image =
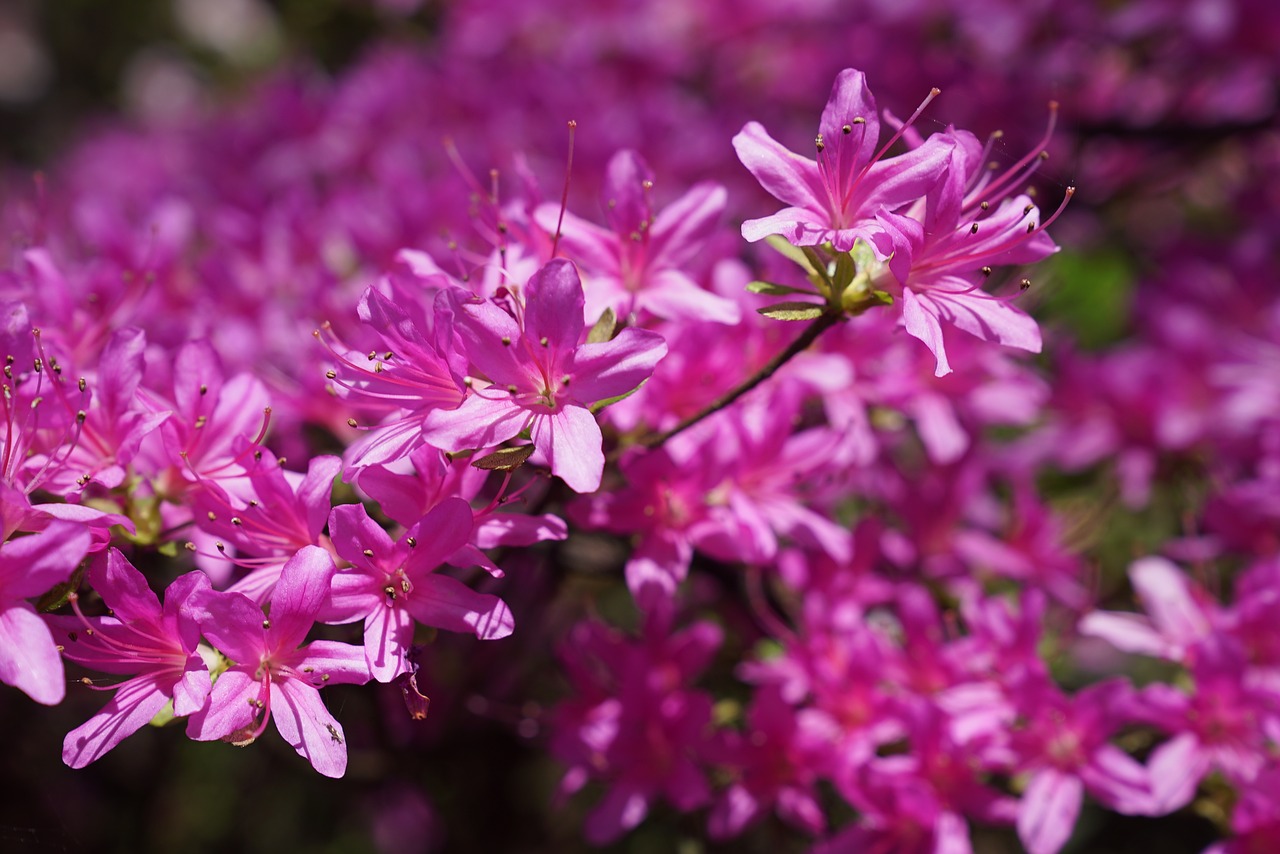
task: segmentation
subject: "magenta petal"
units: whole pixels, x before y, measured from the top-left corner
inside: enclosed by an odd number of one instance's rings
[[[820,120],[819,129],[829,150],[843,148],[841,159],[858,168],[871,161],[875,154],[880,134],[879,115],[874,97],[868,86],[863,72],[853,69],[844,69],[837,75]],[[843,132],[844,126],[851,125],[857,118],[863,121],[848,134]]]
[[[1153,629],[1146,618],[1136,614],[1117,612],[1094,612],[1083,617],[1078,625],[1078,631],[1083,635],[1104,639],[1121,651],[1158,657],[1167,657],[1170,649],[1164,638]]]
[[[47,705],[57,705],[65,697],[65,678],[63,664],[58,652],[50,629],[32,607],[24,602],[14,602],[7,605],[0,603],[0,681],[20,689],[37,702]]]
[[[826,193],[822,186],[817,163],[792,152],[773,139],[759,123],[749,121],[731,141],[741,162],[770,194],[781,201],[800,209],[823,210],[827,208]]]
[[[733,325],[741,320],[741,309],[737,303],[702,288],[684,273],[674,268],[654,271],[648,278],[648,285],[643,294],[644,307],[654,315],[671,320],[703,321]]]
[[[114,694],[105,707],[83,724],[67,734],[64,740],[62,755],[64,763],[73,768],[82,768],[95,761],[150,721],[167,705],[170,697],[151,680],[141,680],[124,684]]]
[[[302,643],[315,622],[315,617],[329,596],[330,585],[335,569],[332,556],[325,550],[316,546],[305,546],[286,562],[273,592],[269,611],[270,625],[267,635],[268,646],[274,649],[292,650]]]
[[[1191,802],[1201,779],[1209,770],[1209,761],[1197,737],[1191,733],[1183,733],[1154,749],[1148,761],[1153,794],[1153,814],[1162,815],[1172,812]]]
[[[536,223],[549,233],[554,233],[559,222],[561,230],[560,245],[566,254],[580,261],[587,270],[615,272],[619,269],[619,248],[617,235],[613,232],[567,212],[560,221],[560,205],[548,203],[537,207],[534,216]]]
[[[410,669],[404,657],[413,635],[413,618],[406,608],[393,605],[380,604],[369,613],[364,624],[364,646],[367,665],[374,680],[385,684]]]
[[[308,759],[316,771],[327,777],[338,778],[344,775],[347,763],[345,736],[340,724],[329,713],[319,695],[318,690],[295,679],[287,679],[271,684],[272,717],[282,738],[302,756]]]
[[[247,728],[254,722],[257,712],[252,702],[261,698],[262,686],[243,670],[232,668],[219,675],[212,688],[208,706],[189,717],[186,733],[190,739],[201,741],[208,741],[226,738]]]
[[[359,646],[336,641],[316,640],[301,649],[293,665],[297,671],[308,674],[310,678],[325,685],[346,684],[366,684],[371,678],[364,649]]]
[[[386,531],[369,517],[367,512],[362,504],[343,504],[333,508],[329,516],[330,536],[339,557],[358,566],[382,564],[392,560],[395,552],[395,545]],[[365,550],[372,551],[372,556],[364,555]]]
[[[723,185],[700,182],[657,214],[649,231],[650,242],[649,246],[651,267],[680,267],[694,259],[712,233],[726,205],[727,193]]]
[[[236,662],[257,662],[265,651],[265,635],[261,625],[266,615],[258,605],[242,594],[210,590],[196,597],[193,610],[196,615],[203,633],[210,643],[228,658]]]
[[[567,390],[575,399],[587,404],[620,396],[632,391],[651,375],[657,364],[667,353],[667,344],[662,336],[654,332],[628,327],[610,341],[583,345],[576,353],[573,364],[573,383]]]
[[[794,245],[801,246],[813,246],[832,239],[833,231],[826,215],[815,213],[813,209],[800,207],[787,207],[769,216],[745,221],[741,228],[742,237],[749,242],[755,242],[775,234],[782,236]],[[853,240],[845,241],[851,245]]]
[[[1083,785],[1078,777],[1066,774],[1056,769],[1049,768],[1038,771],[1031,778],[1021,801],[1017,822],[1018,835],[1030,854],[1056,854],[1065,844],[1069,838],[1080,810],[1083,798]]]
[[[447,498],[431,510],[408,531],[403,541],[413,537],[416,544],[404,559],[403,568],[412,581],[416,582],[418,576],[433,571],[467,543],[471,535],[474,518],[470,505],[461,498]]]
[[[1103,805],[1120,813],[1132,815],[1147,815],[1152,813],[1153,803],[1150,775],[1147,768],[1131,756],[1113,745],[1104,743],[1095,751],[1088,764],[1080,769],[1080,775],[1090,794]]]
[[[405,606],[417,621],[423,624],[451,631],[473,633],[480,639],[498,639],[511,635],[515,622],[506,603],[498,597],[473,591],[460,581],[443,575],[429,575],[415,582],[414,590],[407,600]]]
[[[645,793],[626,783],[619,783],[607,792],[601,801],[587,817],[584,827],[584,833],[588,841],[595,845],[604,845],[614,841],[643,821],[648,812],[649,802]]]
[[[437,410],[429,414],[423,422],[422,436],[426,442],[443,450],[458,450],[491,447],[515,436],[524,428],[530,417],[528,411],[505,397],[495,399],[489,396],[503,393],[496,387],[491,387],[483,392],[470,394],[457,409],[447,411]]]
[[[181,717],[189,716],[202,709],[208,701],[211,689],[211,678],[204,660],[197,654],[192,654],[186,661],[182,675],[175,683],[170,691],[174,705],[174,715]]]
[[[24,598],[41,595],[57,584],[68,579],[90,547],[91,535],[84,526],[72,522],[56,521],[38,533],[9,540],[0,547],[0,595],[16,598]]]
[[[917,295],[918,300],[929,303],[931,313],[982,340],[990,341],[1036,353],[1041,352],[1042,342],[1039,327],[1035,320],[1007,302],[978,291],[961,294],[946,294],[938,290],[931,290]]]
[[[550,350],[569,350],[577,346],[584,330],[584,317],[583,312],[584,296],[581,282],[573,263],[563,259],[556,259],[549,262],[532,276],[527,286],[524,320],[525,335],[532,342],[540,342],[544,337]]]
[[[1192,644],[1207,635],[1211,628],[1203,607],[1194,600],[1187,575],[1175,565],[1160,557],[1147,557],[1138,560],[1129,568],[1129,575],[1134,588],[1157,630],[1168,640],[1183,646]]]
[[[926,301],[909,289],[905,289],[902,296],[903,314],[904,325],[908,333],[924,343],[936,357],[937,362],[935,375],[941,377],[952,372],[946,355],[941,328],[936,313],[936,306]]]
[[[87,573],[90,585],[102,596],[104,601],[117,617],[126,622],[135,620],[158,621],[162,615],[160,601],[151,589],[142,574],[115,548],[110,548],[105,560],[95,560]]]
[[[564,480],[569,487],[580,493],[593,492],[599,488],[605,463],[602,434],[594,416],[585,407],[565,406],[556,412],[537,418],[533,424],[532,439],[534,444],[546,457],[552,473]]]

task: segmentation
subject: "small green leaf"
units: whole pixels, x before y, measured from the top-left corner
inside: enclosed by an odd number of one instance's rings
[[[857,271],[857,267],[853,258],[848,252],[836,254],[834,272],[832,278],[835,289],[837,293],[843,292],[853,281]]]
[[[472,467],[490,471],[512,471],[524,464],[531,455],[534,449],[534,445],[524,445],[516,447],[501,449],[471,462]]]
[[[587,343],[602,343],[613,339],[616,326],[616,316],[612,308],[606,308],[591,329],[587,338]]]
[[[780,235],[770,235],[764,239],[768,245],[780,254],[802,267],[809,272],[816,272],[817,268],[812,265],[809,258],[803,249],[792,244]]]
[[[747,285],[748,292],[772,296],[783,296],[791,294],[814,294],[810,289],[799,288],[763,281],[753,281]]]
[[[794,301],[780,303],[757,309],[758,313],[773,319],[787,321],[802,321],[815,319],[823,314],[825,307],[811,303]]]

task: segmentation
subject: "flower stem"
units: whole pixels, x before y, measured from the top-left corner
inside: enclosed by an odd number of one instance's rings
[[[711,415],[727,407],[765,381],[792,358],[806,349],[825,331],[844,318],[842,311],[829,309],[812,321],[798,337],[784,350],[778,354],[756,373],[697,413],[688,417],[668,430],[648,437],[637,443],[640,447],[657,448],[673,437],[681,433]]]

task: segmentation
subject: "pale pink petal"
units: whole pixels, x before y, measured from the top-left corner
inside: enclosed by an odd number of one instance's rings
[[[479,393],[472,393],[454,410],[435,410],[423,420],[422,435],[424,441],[443,450],[459,450],[491,447],[515,436],[524,428],[529,419],[529,412],[505,396],[499,387],[494,386]]]
[[[822,211],[826,209],[826,193],[822,186],[816,162],[792,152],[773,139],[760,123],[748,122],[732,141],[739,159],[768,192],[784,203],[803,209]],[[750,241],[758,238],[747,237],[744,225],[744,237]]]
[[[1082,804],[1084,786],[1079,778],[1048,767],[1033,774],[1023,795],[1018,814],[1017,826],[1019,837],[1030,854],[1057,854],[1069,839]]]
[[[569,487],[580,493],[591,493],[599,488],[605,464],[602,435],[594,416],[585,407],[563,406],[559,410],[535,419],[532,432],[532,442],[545,456],[552,473],[564,480]]]
[[[737,303],[702,288],[684,273],[673,268],[653,272],[646,278],[646,286],[641,294],[643,307],[656,316],[671,320],[704,321],[732,325],[741,320],[741,310]]]
[[[1187,574],[1166,559],[1159,557],[1145,557],[1132,564],[1129,570],[1130,580],[1155,628],[1168,641],[1183,647],[1193,644],[1207,635],[1212,629],[1203,606],[1194,600]]]
[[[49,524],[43,531],[9,540],[0,547],[0,596],[18,599],[42,595],[55,585],[68,579],[72,572],[87,553],[91,543],[91,534],[84,526],[67,521],[56,521]]]
[[[22,690],[35,701],[47,705],[57,705],[65,696],[65,678],[63,664],[49,628],[32,607],[24,602],[0,603],[0,681]]]
[[[473,633],[480,639],[499,639],[512,634],[514,621],[507,604],[496,596],[475,592],[457,579],[441,575],[429,575],[415,582],[415,588],[403,605],[421,624],[458,632]]]
[[[125,684],[114,693],[104,708],[83,724],[67,734],[64,740],[62,755],[64,763],[73,768],[82,768],[95,761],[154,718],[169,703],[169,696],[151,680],[141,680]]]
[[[937,318],[935,305],[922,299],[910,289],[904,289],[902,296],[903,322],[908,333],[924,343],[934,355],[937,361],[935,375],[941,377],[953,372],[946,355],[941,328]]]
[[[367,683],[371,676],[363,647],[336,641],[316,640],[299,650],[292,667],[318,685],[353,684],[358,685]]]
[[[386,683],[410,669],[404,657],[413,635],[413,618],[405,607],[381,604],[369,612],[364,624],[364,649],[369,671],[375,681]]]
[[[317,546],[305,546],[286,562],[273,592],[269,611],[270,627],[267,631],[267,642],[270,649],[292,650],[301,644],[312,627],[317,614],[329,596],[330,584],[335,571],[333,559],[329,552]]]
[[[347,752],[344,733],[340,724],[328,711],[315,688],[294,679],[287,679],[271,684],[272,718],[280,735],[300,755],[308,759],[316,771],[327,777],[339,778],[344,775],[347,763]]]
[[[188,720],[186,732],[189,738],[200,741],[218,740],[241,733],[253,723],[258,713],[253,701],[261,699],[262,687],[251,675],[240,669],[232,668],[219,675],[212,687],[208,706],[192,715]]]
[[[570,350],[578,345],[584,329],[583,305],[584,299],[581,281],[573,264],[565,259],[554,259],[538,270],[528,282],[524,317],[525,335],[533,342],[547,341],[545,346],[553,350]]]
[[[1197,737],[1191,733],[1183,733],[1154,749],[1148,761],[1148,766],[1153,792],[1152,815],[1165,815],[1191,803],[1201,779],[1208,773],[1210,766],[1208,758]]]
[[[632,391],[651,375],[656,365],[667,354],[667,344],[661,335],[650,331],[629,327],[609,341],[582,345],[575,354],[572,369],[572,381],[566,392],[574,399],[587,404],[620,396]]]

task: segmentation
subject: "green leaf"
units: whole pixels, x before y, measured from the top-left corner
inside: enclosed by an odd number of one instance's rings
[[[746,286],[749,292],[771,296],[785,296],[791,294],[805,294],[812,295],[813,291],[803,288],[799,288],[763,281],[753,281]]]
[[[591,329],[587,338],[587,343],[602,343],[613,339],[616,326],[616,316],[612,308],[606,308]]]
[[[765,238],[765,242],[776,251],[811,273],[818,272],[803,249],[792,244],[780,235],[771,235]]]
[[[476,460],[471,463],[473,467],[490,471],[512,471],[524,464],[530,457],[534,449],[534,445],[523,445],[518,447],[500,449]]]
[[[791,301],[780,303],[757,309],[758,313],[773,319],[787,321],[802,321],[815,319],[823,314],[825,310],[823,306],[807,302]]]

